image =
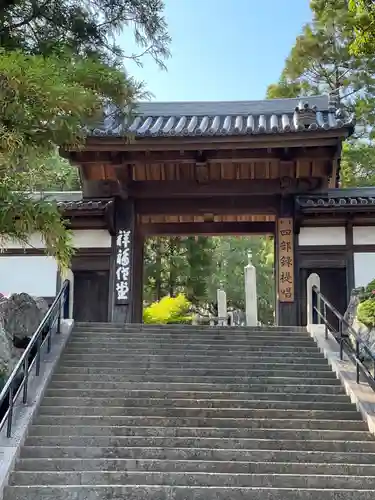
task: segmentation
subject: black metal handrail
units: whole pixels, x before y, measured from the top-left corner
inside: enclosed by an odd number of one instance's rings
[[[22,389],[23,395],[22,400],[23,404],[27,404],[28,396],[29,375],[35,363],[35,374],[39,377],[41,362],[41,349],[47,341],[47,353],[51,351],[53,329],[56,325],[56,333],[59,334],[61,326],[61,319],[67,316],[67,307],[69,303],[69,290],[70,284],[69,280],[65,280],[61,288],[54,301],[31,338],[21,357],[6,382],[0,393],[0,407],[2,408],[7,404],[7,409],[3,417],[0,422],[0,432],[7,422],[7,437],[11,438],[12,429],[14,405]]]
[[[325,326],[325,337],[328,338],[328,331],[330,331],[335,339],[340,344],[340,360],[343,360],[343,356],[344,352],[348,355],[349,359],[356,365],[356,382],[360,383],[360,374],[363,374],[374,391],[375,389],[375,356],[367,344],[359,336],[352,326],[347,322],[343,316],[324,296],[315,284],[312,289],[316,296],[315,302],[313,294],[313,309]],[[327,320],[327,309],[338,319],[338,330]],[[363,362],[364,360],[360,353],[362,348],[371,360],[372,370]],[[351,341],[350,336],[353,338],[354,347]],[[345,333],[343,327],[345,327]]]

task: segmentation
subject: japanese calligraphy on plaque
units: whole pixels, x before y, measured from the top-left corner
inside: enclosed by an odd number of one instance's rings
[[[278,270],[278,298],[279,302],[294,302],[294,245],[293,222],[293,218],[280,218],[278,221],[278,238],[277,242]]]
[[[117,235],[116,240],[116,267],[115,290],[116,304],[121,305],[128,304],[129,300],[130,290],[131,268],[131,230],[120,230]]]

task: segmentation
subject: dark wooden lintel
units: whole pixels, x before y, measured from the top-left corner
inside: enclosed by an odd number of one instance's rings
[[[185,198],[215,196],[233,197],[238,196],[265,195],[276,195],[286,193],[299,193],[308,192],[310,187],[316,179],[311,178],[302,179],[284,178],[282,179],[271,179],[233,180],[211,181],[204,183],[200,183],[192,181],[136,181],[130,184],[129,189],[129,196],[136,198],[160,199],[169,198]]]
[[[226,234],[228,235],[273,234],[274,232],[275,222],[204,222],[202,223],[155,223],[141,224],[139,227],[143,236],[170,235],[203,235],[210,236]]]
[[[75,162],[82,165],[87,164],[107,164],[119,166],[124,166],[127,164],[196,163],[198,153],[194,150],[188,150],[186,151],[182,150],[158,150],[122,151],[114,153],[111,151],[89,151],[74,152],[70,153]],[[335,154],[336,148],[324,146],[306,149],[307,148],[270,148],[266,149],[262,148],[232,149],[225,150],[209,149],[205,151],[204,156],[205,162],[228,162],[233,161],[237,162],[252,161],[278,160],[287,161],[294,160],[298,158],[305,159],[311,158],[328,159],[332,159]]]
[[[243,197],[234,196],[230,197],[218,197],[214,198],[204,197],[198,199],[190,198],[165,199],[161,200],[156,203],[154,199],[142,199],[136,200],[136,206],[137,214],[142,215],[196,215],[203,215],[209,213],[217,215],[223,214],[227,215],[236,214],[277,214],[279,205],[279,200],[277,196],[253,196]]]

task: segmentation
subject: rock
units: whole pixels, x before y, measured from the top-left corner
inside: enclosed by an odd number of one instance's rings
[[[12,337],[8,334],[0,322],[0,379],[4,380],[9,376],[16,364],[21,354],[18,350],[13,347]],[[0,391],[2,385],[0,382]]]
[[[352,293],[344,318],[347,322],[349,326],[351,326],[356,333],[356,337],[362,340],[362,341],[375,356],[375,329],[366,327],[366,326],[357,320],[357,309],[360,302],[358,294]],[[349,336],[352,345],[355,350],[356,346],[356,339],[349,328],[344,325],[343,328],[343,334]],[[360,355],[363,360],[368,360],[372,358],[367,351],[360,344]]]
[[[12,339],[15,338],[22,339],[26,337],[31,337],[34,333],[48,310],[48,306],[45,300],[40,298],[35,298],[25,293],[13,294],[7,299],[0,299],[0,320],[7,333]]]

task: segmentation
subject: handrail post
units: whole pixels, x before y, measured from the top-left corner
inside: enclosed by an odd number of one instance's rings
[[[39,376],[40,374],[41,356],[41,336],[39,336],[36,341],[37,350],[36,357],[36,376]]]
[[[8,401],[9,403],[7,421],[7,438],[11,437],[12,430],[13,412],[13,398],[14,388],[13,386],[14,382],[13,380],[9,387],[8,396]]]
[[[357,384],[359,384],[360,378],[360,369],[358,361],[359,361],[360,350],[359,347],[359,341],[357,337],[356,342],[356,380]]]
[[[23,404],[25,404],[27,403],[28,395],[28,389],[29,369],[29,360],[27,356],[25,359],[24,369],[23,394]]]
[[[323,302],[323,314],[325,330],[325,337],[326,341],[328,339],[328,335],[327,316],[327,307],[325,302]],[[321,303],[322,303],[321,299],[320,302]],[[319,317],[320,318],[321,318],[320,314]]]
[[[341,317],[339,320],[339,332],[340,350],[340,359],[342,362],[343,358],[343,343],[344,341],[342,333],[343,323]]]

